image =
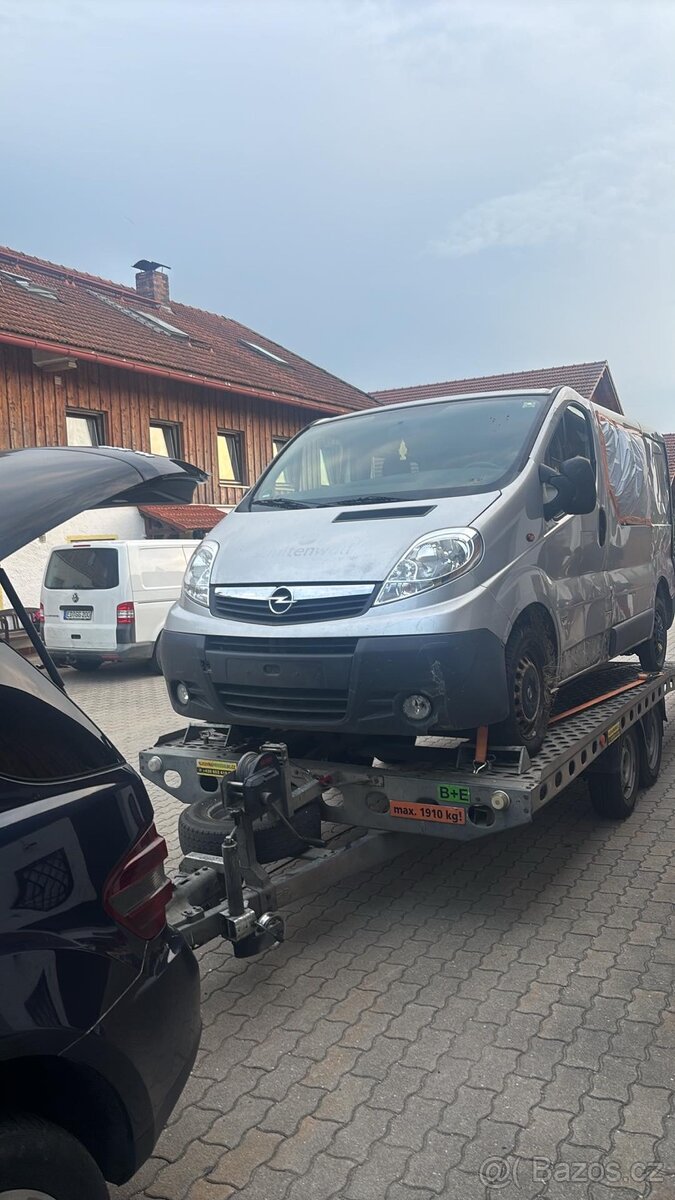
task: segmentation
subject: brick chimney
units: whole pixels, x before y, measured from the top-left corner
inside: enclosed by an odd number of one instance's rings
[[[168,275],[164,272],[169,269],[166,265],[148,260],[140,260],[132,266],[138,270],[135,279],[136,290],[143,298],[153,300],[166,307],[170,306],[170,295]]]

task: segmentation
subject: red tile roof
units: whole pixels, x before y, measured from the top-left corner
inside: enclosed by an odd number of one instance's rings
[[[174,505],[145,505],[139,506],[139,511],[145,516],[172,526],[180,531],[191,532],[196,529],[203,529],[210,532],[227,514],[215,506],[198,504]]]
[[[539,388],[546,389],[563,385],[571,386],[583,396],[621,412],[621,407],[606,361],[595,362],[465,379],[401,388],[376,391],[371,394],[378,403],[384,404],[447,396],[526,388]]]
[[[664,439],[668,458],[671,482],[675,477],[675,434],[669,434],[671,433],[662,435]]]
[[[56,292],[56,301],[31,292],[0,275],[0,341],[26,339],[25,344],[67,351],[68,355],[114,360],[118,365],[187,378],[198,384],[210,385],[305,406],[341,411],[372,407],[371,397],[234,320],[171,301],[170,310],[140,296],[135,289],[0,247],[0,269],[26,277],[32,284]],[[186,339],[176,338],[126,314],[125,308],[153,314],[189,335]],[[243,340],[252,342],[285,360],[285,366],[242,344]]]

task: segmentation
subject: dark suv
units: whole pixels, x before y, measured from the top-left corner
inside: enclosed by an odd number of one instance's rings
[[[0,569],[0,583],[43,662],[40,671],[7,644],[0,643],[0,1195],[35,1195],[55,1200],[100,1200],[108,1195],[104,1179],[120,1184],[130,1178],[149,1155],[193,1065],[200,1032],[198,970],[193,954],[165,922],[171,887],[164,873],[166,846],[153,825],[153,811],[143,783],[108,740],[68,698],[6,573]],[[127,502],[188,500],[199,476],[194,470],[157,457],[101,448],[97,450],[43,449],[0,454],[0,559],[81,509]]]

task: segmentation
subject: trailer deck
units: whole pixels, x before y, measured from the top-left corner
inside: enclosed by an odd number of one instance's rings
[[[187,852],[177,877],[171,919],[195,946],[219,935],[229,938],[239,956],[258,952],[283,938],[283,921],[278,910],[300,896],[395,857],[426,836],[470,840],[530,823],[537,812],[583,774],[598,775],[610,784],[623,769],[623,746],[640,746],[641,764],[648,752],[647,723],[660,731],[650,778],[658,775],[665,696],[675,687],[675,664],[665,664],[662,671],[648,677],[627,662],[614,662],[560,691],[544,745],[533,761],[522,747],[487,747],[487,754],[467,741],[420,738],[401,764],[290,758],[283,743],[231,743],[228,729],[196,725],[166,736],[140,755],[141,774],[189,806],[210,793],[222,798],[222,813],[231,819],[232,830],[217,853]],[[330,825],[321,845],[308,845],[300,855],[263,868],[256,853],[254,823],[270,813],[291,829],[296,812],[314,803],[320,806],[322,821]]]

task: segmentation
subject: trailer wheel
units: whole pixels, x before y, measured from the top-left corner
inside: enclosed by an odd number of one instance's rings
[[[642,737],[640,751],[639,783],[641,788],[649,788],[655,783],[660,772],[663,743],[663,721],[660,711],[660,706],[656,705],[647,712],[640,723]]]
[[[272,862],[282,858],[297,856],[306,849],[305,837],[317,839],[321,834],[321,812],[319,802],[315,800],[299,808],[290,820],[300,836],[295,836],[282,824],[270,815],[266,815],[253,823],[256,854],[260,863]],[[194,852],[220,856],[223,839],[233,831],[234,824],[231,818],[225,816],[221,796],[212,794],[198,800],[181,812],[178,825],[179,842],[183,853]]]
[[[626,820],[634,811],[640,779],[640,747],[635,727],[630,727],[621,737],[616,746],[604,752],[611,757],[608,771],[589,774],[588,779],[591,802],[597,814],[604,819]]]

